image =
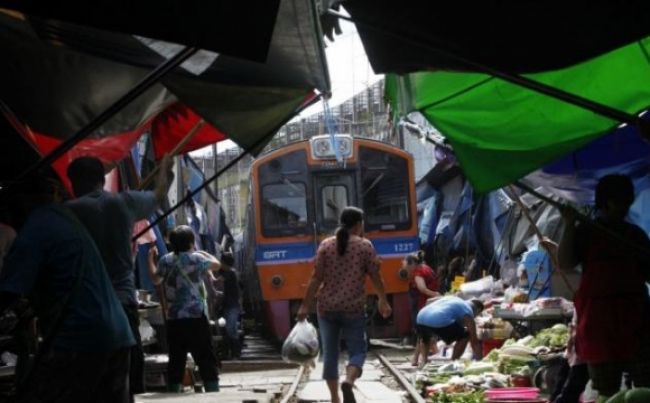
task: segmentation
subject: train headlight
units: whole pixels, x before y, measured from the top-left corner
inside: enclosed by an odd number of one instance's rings
[[[284,278],[280,275],[274,275],[271,279],[271,283],[274,288],[281,288],[284,283]]]
[[[404,268],[403,268],[399,270],[398,274],[399,278],[403,280],[407,280],[408,278],[408,271]]]
[[[339,155],[343,158],[348,158],[352,157],[353,151],[353,141],[351,135],[337,134],[335,136],[335,142],[330,135],[325,135],[315,136],[310,139],[312,154],[313,159],[331,159],[336,158],[337,154],[333,144],[336,143]]]

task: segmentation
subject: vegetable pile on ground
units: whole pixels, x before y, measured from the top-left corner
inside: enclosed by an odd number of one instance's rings
[[[432,402],[467,403],[483,402],[482,391],[488,389],[508,387],[510,383],[510,375],[519,376],[530,376],[532,368],[538,365],[539,358],[552,351],[556,351],[566,348],[569,336],[569,329],[563,323],[543,330],[534,336],[528,336],[517,341],[510,339],[505,342],[502,348],[493,350],[480,362],[466,362],[458,361],[442,363],[438,362],[428,364],[416,374],[416,386],[428,399]]]
[[[563,324],[557,324],[550,328],[544,329],[534,336],[532,340],[526,345],[532,348],[541,347],[548,347],[554,349],[562,349],[566,348],[569,338],[569,330],[567,326]]]
[[[466,364],[460,361],[456,361],[443,364],[429,364],[416,374],[416,388],[424,393],[423,395],[429,397],[440,395],[445,395],[454,396],[458,394],[467,394],[493,388],[502,388],[508,386],[509,381],[508,376],[496,372],[495,364],[490,362],[470,362]]]
[[[442,393],[433,395],[428,398],[428,402],[433,403],[484,403],[485,401],[484,392],[469,392],[471,393],[450,394]]]

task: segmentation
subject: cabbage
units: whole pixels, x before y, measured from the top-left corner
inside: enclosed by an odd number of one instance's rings
[[[488,372],[495,372],[495,367],[492,363],[480,362],[475,362],[471,364],[465,370],[463,375],[479,375]]]
[[[500,350],[496,349],[492,349],[483,359],[483,361],[496,362],[499,360]]]

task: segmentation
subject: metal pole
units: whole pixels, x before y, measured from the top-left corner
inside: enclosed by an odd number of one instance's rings
[[[634,243],[615,232],[611,230],[607,227],[576,211],[576,219],[587,225],[591,226],[606,234],[611,239],[619,243],[620,247],[629,247],[640,253],[644,256],[650,258],[650,250],[646,249],[646,248]],[[513,185],[523,190],[548,203],[562,211],[566,206],[561,203],[541,194],[527,185],[517,180]]]
[[[377,26],[358,17],[354,19],[333,10],[328,10],[328,14],[339,18],[411,43],[429,51],[437,53],[454,60],[463,65],[474,70],[485,73],[503,80],[577,106],[616,121],[638,126],[642,135],[650,138],[650,124],[641,119],[637,116],[559,89],[528,78],[515,73],[508,73],[465,58],[449,51],[437,48],[433,45],[419,38],[412,37],[407,34],[395,32]]]
[[[571,294],[575,292],[566,275],[562,270],[556,270],[560,268],[558,258],[556,252],[545,246],[543,242],[544,237],[536,223],[531,216],[528,207],[523,202],[519,196],[515,191],[511,184],[510,189],[516,203],[520,208],[526,219],[527,219],[534,231],[541,247],[545,249],[552,262],[552,271],[556,271],[558,272]],[[528,297],[530,297],[530,290],[532,290],[534,284],[529,284],[529,290]],[[549,280],[552,275],[552,272],[549,275]],[[552,203],[551,206],[555,206]]]
[[[216,179],[245,156],[253,149],[262,144],[268,137],[272,137],[273,132],[266,136],[265,136],[252,147],[241,152],[237,157],[232,160],[221,169],[216,172],[213,176],[209,178],[194,190],[189,192],[167,211],[160,216],[153,222],[143,230],[133,237],[133,241],[137,240],[141,236],[158,223],[186,202]]]
[[[218,168],[218,152],[217,145],[215,142],[212,146],[213,166],[212,173],[216,172]],[[218,201],[219,197],[219,192],[218,181],[214,182],[213,191]]]
[[[54,162],[79,142],[87,137],[131,102],[155,84],[163,77],[194,54],[199,49],[192,47],[185,47],[173,57],[160,65],[150,73],[132,89],[87,124],[71,137],[67,139],[49,154],[30,167],[18,177],[20,179]]]

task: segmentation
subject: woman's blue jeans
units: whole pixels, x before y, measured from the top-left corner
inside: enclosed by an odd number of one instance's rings
[[[241,310],[239,306],[234,306],[232,307],[228,307],[224,309],[223,316],[226,321],[225,331],[228,344],[233,358],[238,358],[241,354],[241,348],[239,340],[239,319]]]
[[[363,314],[353,314],[342,312],[327,312],[318,315],[319,330],[322,344],[322,353],[324,367],[323,372],[323,379],[328,380],[335,380],[339,378],[338,364],[340,339],[345,340],[348,352],[348,366],[355,366],[362,370],[366,355],[367,347],[365,329],[365,319]]]

